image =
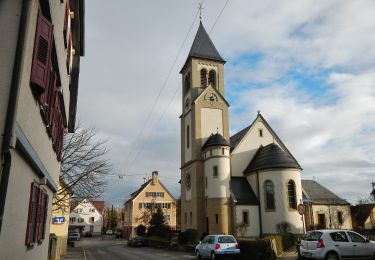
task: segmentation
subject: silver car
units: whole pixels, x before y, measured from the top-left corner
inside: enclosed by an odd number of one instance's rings
[[[356,232],[348,230],[315,230],[307,232],[301,241],[299,249],[299,252],[302,257],[318,259],[334,260],[345,259],[375,259],[375,242],[369,240]]]
[[[218,256],[239,256],[240,252],[239,245],[234,237],[230,235],[208,235],[196,246],[195,251],[197,258],[208,257],[215,260]]]

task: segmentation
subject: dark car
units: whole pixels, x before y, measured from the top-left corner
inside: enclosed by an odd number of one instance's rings
[[[122,238],[123,234],[123,231],[121,230],[117,230],[115,234],[117,239],[118,239]]]
[[[140,236],[136,236],[136,237],[129,238],[128,242],[127,243],[128,246],[142,246],[146,243],[145,242],[144,238]]]
[[[69,233],[68,236],[68,241],[79,241],[80,239],[80,234],[77,232],[73,232],[75,233]]]

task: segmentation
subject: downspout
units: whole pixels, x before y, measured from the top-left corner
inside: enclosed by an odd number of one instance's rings
[[[30,0],[23,0],[19,27],[18,34],[16,50],[11,83],[5,124],[3,136],[3,143],[1,149],[1,158],[2,164],[0,186],[0,235],[1,233],[2,225],[9,178],[12,160],[11,155],[11,145],[12,135],[14,131],[14,127],[16,116],[16,109],[20,85],[21,72],[22,62],[24,54],[24,48],[26,36],[26,30],[28,18],[28,11],[30,7]]]
[[[259,224],[260,230],[259,235],[261,239],[263,236],[262,219],[261,207],[260,198],[260,190],[259,177],[259,173],[260,172],[256,171],[257,183],[257,194],[259,202],[258,212],[259,218]]]

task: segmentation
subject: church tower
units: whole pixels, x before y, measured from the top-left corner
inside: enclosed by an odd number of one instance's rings
[[[186,61],[180,73],[182,77],[182,104],[181,127],[181,227],[183,231],[187,229],[196,229],[200,235],[204,232],[229,233],[230,220],[229,203],[229,184],[230,176],[228,110],[229,105],[224,96],[224,66],[225,62],[216,49],[205,29],[200,21],[198,30]],[[216,192],[213,183],[218,187],[224,187],[222,192]],[[213,138],[221,142],[213,142]],[[216,174],[219,178],[213,179]]]

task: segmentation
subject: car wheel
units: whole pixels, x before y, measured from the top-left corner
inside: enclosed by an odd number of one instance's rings
[[[339,260],[339,258],[336,252],[328,252],[326,255],[325,260]]]
[[[199,259],[201,259],[201,256],[199,250],[196,250],[196,257]]]

